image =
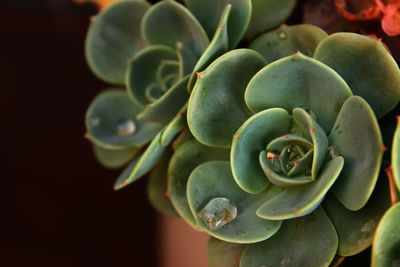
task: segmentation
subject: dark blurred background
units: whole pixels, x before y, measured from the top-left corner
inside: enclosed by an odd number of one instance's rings
[[[112,186],[120,171],[110,171],[100,166],[95,159],[88,141],[83,138],[85,132],[84,115],[92,99],[107,85],[98,80],[88,69],[84,56],[84,41],[90,17],[98,12],[93,4],[77,4],[71,0],[3,0],[0,6],[0,95],[2,162],[5,169],[2,174],[0,245],[0,266],[83,266],[87,267],[124,266],[158,266],[157,214],[148,204],[146,193],[146,180],[142,179],[122,191],[114,192]],[[347,259],[341,266],[369,266],[370,250]],[[302,5],[316,7],[315,0],[299,1],[299,7],[288,24],[301,22]],[[321,21],[321,8],[310,14],[317,21]]]
[[[156,266],[155,212],[149,205],[146,194],[146,181],[142,180],[120,192],[114,192],[112,188],[119,171],[110,171],[100,166],[94,158],[88,141],[83,138],[85,132],[84,115],[87,107],[96,94],[107,87],[91,74],[84,59],[84,41],[90,16],[98,12],[92,4],[76,4],[70,0],[50,0],[44,1],[24,0],[13,0],[0,3],[0,100],[3,163],[1,200],[2,206],[0,236],[0,266]]]

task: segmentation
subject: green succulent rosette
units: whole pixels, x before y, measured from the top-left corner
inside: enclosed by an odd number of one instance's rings
[[[328,266],[336,256],[352,256],[370,246],[379,220],[390,205],[389,190],[386,178],[379,178],[384,147],[378,120],[397,105],[400,95],[400,70],[391,56],[380,42],[371,38],[351,33],[338,33],[328,36],[318,28],[308,25],[284,26],[259,37],[250,45],[253,49],[240,49],[229,52],[218,58],[199,74],[189,100],[187,115],[189,128],[195,139],[206,147],[230,150],[229,160],[221,158],[200,164],[190,174],[187,184],[187,203],[191,213],[186,213],[192,224],[219,240],[211,239],[208,252],[211,266],[222,266],[212,260],[219,251],[227,251],[233,257],[240,258],[236,266],[277,266],[286,264],[296,266]]]
[[[95,155],[101,164],[109,168],[118,168],[126,165],[113,187],[118,190],[151,172],[149,182],[149,198],[155,208],[170,215],[177,215],[175,209],[179,199],[172,190],[171,197],[168,196],[168,167],[172,157],[171,145],[174,149],[193,138],[187,129],[186,114],[188,100],[196,78],[196,73],[203,70],[215,59],[237,46],[244,36],[248,39],[280,25],[289,15],[294,7],[296,0],[276,1],[227,0],[220,1],[186,0],[183,4],[170,0],[160,1],[154,5],[142,0],[121,0],[109,6],[93,17],[86,38],[85,51],[87,62],[94,74],[104,81],[113,85],[113,88],[103,92],[94,99],[87,112],[86,117],[87,138],[92,142]],[[264,14],[275,12],[268,21],[263,21]],[[181,217],[183,213],[178,207],[178,213]]]

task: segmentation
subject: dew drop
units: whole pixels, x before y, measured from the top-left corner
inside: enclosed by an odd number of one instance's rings
[[[340,153],[338,148],[335,146],[329,146],[328,148],[329,158],[332,159],[338,156],[339,156]]]
[[[130,119],[123,122],[118,125],[118,135],[121,136],[129,136],[134,134],[136,130],[136,126],[134,122]]]
[[[91,121],[92,126],[98,126],[100,123],[100,118],[96,117],[94,118],[92,118]]]
[[[287,39],[287,34],[285,32],[281,31],[282,32],[278,32],[277,34],[280,40],[281,39],[282,40]]]
[[[237,215],[237,209],[234,203],[230,200],[226,198],[222,197],[218,197],[210,200],[203,208],[198,214],[202,220],[207,226],[209,230],[217,230],[221,228],[228,223],[235,219]]]

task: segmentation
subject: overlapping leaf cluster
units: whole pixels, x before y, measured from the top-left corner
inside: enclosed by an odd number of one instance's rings
[[[279,26],[289,15],[295,4],[295,0],[226,0],[222,1],[186,0],[185,5],[169,0],[162,1],[154,5],[138,0],[123,0],[108,7],[93,19],[87,36],[86,53],[89,65],[97,76],[121,89],[110,89],[100,94],[89,107],[86,117],[87,136],[92,142],[96,156],[107,168],[127,165],[116,182],[115,189],[120,189],[150,172],[149,195],[152,205],[168,215],[179,216],[192,226],[211,235],[208,254],[211,266],[328,266],[336,256],[354,255],[371,245],[376,226],[390,204],[387,181],[379,177],[384,147],[378,121],[397,105],[400,95],[400,69],[379,41],[352,33],[339,33],[328,36],[324,31],[311,25]],[[247,49],[235,49],[242,39],[249,44]]]

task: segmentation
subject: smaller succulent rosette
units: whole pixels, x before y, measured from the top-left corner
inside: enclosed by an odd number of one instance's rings
[[[207,146],[230,149],[230,161],[212,161],[199,165],[190,175],[187,187],[187,196],[190,209],[199,228],[222,241],[210,241],[210,258],[217,251],[227,249],[234,243],[257,243],[245,246],[238,245],[230,250],[234,254],[242,249],[240,266],[277,266],[283,263],[312,266],[327,266],[336,255],[347,256],[356,254],[371,245],[374,231],[379,220],[390,204],[386,179],[379,179],[382,157],[385,150],[377,118],[381,118],[397,105],[400,95],[400,71],[393,59],[380,42],[371,38],[351,33],[338,33],[328,36],[319,29],[308,25],[298,25],[279,29],[261,36],[249,46],[256,50],[242,49],[229,52],[217,59],[199,75],[189,101],[188,112],[188,123],[193,136],[201,143]]]

